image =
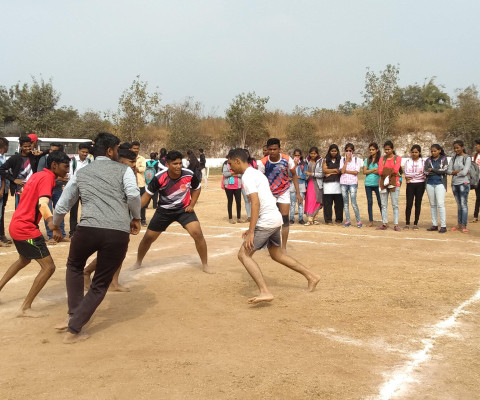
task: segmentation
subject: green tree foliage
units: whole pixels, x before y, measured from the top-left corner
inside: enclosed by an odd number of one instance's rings
[[[55,128],[56,121],[55,114],[55,109],[60,97],[60,93],[56,91],[53,87],[51,78],[47,83],[42,79],[38,80],[32,76],[32,84],[25,83],[22,85],[18,83],[10,88],[9,93],[11,101],[11,117],[22,127],[27,131],[32,131],[43,134]]]
[[[370,133],[378,143],[383,143],[392,132],[393,127],[398,118],[399,112],[399,108],[397,99],[395,95],[397,89],[397,85],[399,72],[399,67],[388,64],[378,75],[368,69],[367,70],[365,81],[365,89],[363,93],[364,99],[364,107],[360,115],[368,133]]]
[[[168,113],[169,115],[169,129],[170,133],[167,144],[167,148],[180,151],[184,153],[190,149],[195,151],[200,148],[209,149],[211,140],[208,136],[201,134],[200,124],[202,117],[202,107],[201,103],[193,101],[193,99],[189,98],[182,103],[177,105],[170,105]]]
[[[431,77],[429,81],[422,86],[417,84],[397,89],[395,95],[399,104],[406,111],[417,110],[428,112],[443,112],[450,108],[451,108],[451,100],[448,94],[442,91],[443,86],[437,86],[435,83],[435,77]]]
[[[347,101],[344,103],[339,105],[337,108],[339,112],[345,115],[352,115],[354,111],[360,108],[360,107],[358,104],[350,102],[351,101]]]
[[[462,139],[468,148],[472,148],[474,139],[480,139],[480,102],[479,93],[475,85],[472,85],[463,90],[457,90],[457,99],[455,103],[455,108],[452,109],[448,120],[450,133],[456,138]]]
[[[304,117],[297,117],[294,121],[288,124],[286,128],[286,135],[288,143],[288,148],[291,150],[298,148],[302,150],[306,154],[310,147],[317,146],[319,141],[318,136],[316,133],[316,125]]]
[[[231,129],[225,134],[225,138],[229,145],[244,148],[247,146],[252,147],[264,142],[268,136],[268,131],[265,124],[267,114],[266,105],[270,97],[258,97],[255,92],[250,92],[246,94],[242,93],[235,97],[226,112],[226,119]]]
[[[159,112],[160,98],[160,94],[156,92],[150,94],[147,89],[148,83],[140,80],[138,75],[129,88],[124,91],[120,97],[119,102],[118,111],[112,116],[122,138],[128,141],[139,140],[144,133],[146,125],[154,120]]]

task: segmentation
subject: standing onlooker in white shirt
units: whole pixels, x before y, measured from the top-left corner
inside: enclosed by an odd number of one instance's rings
[[[403,229],[409,229],[411,212],[415,201],[415,213],[413,229],[418,231],[418,223],[421,210],[421,205],[425,189],[425,183],[426,177],[424,171],[424,161],[421,154],[421,147],[416,144],[411,147],[411,157],[405,161],[404,168],[404,172],[407,184],[406,193],[406,225]]]
[[[358,174],[362,166],[362,160],[354,156],[353,157],[354,147],[353,143],[347,143],[345,147],[345,156],[340,159],[340,173],[341,171],[340,183],[346,220],[344,224],[345,227],[351,227],[349,207],[349,194],[351,200],[355,215],[358,229],[362,227],[362,223],[360,218],[360,214],[356,198],[357,197],[358,181]]]
[[[92,161],[89,155],[89,151],[90,143],[80,143],[78,149],[78,154],[73,157],[70,163],[70,176],[74,176],[79,170],[88,165]],[[79,198],[70,210],[70,226],[69,237],[71,238],[75,231],[76,227],[78,223],[78,209],[80,200]]]
[[[139,155],[140,145],[139,141],[132,141],[130,150],[134,152],[137,156],[136,161],[136,174],[137,184],[140,190],[140,197],[145,193],[145,188],[146,184],[145,180],[146,160],[144,157]],[[147,206],[141,208],[141,226],[147,226],[146,217],[146,210]]]

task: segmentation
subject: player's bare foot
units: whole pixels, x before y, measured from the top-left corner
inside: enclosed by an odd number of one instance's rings
[[[202,271],[208,274],[214,274],[216,273],[212,268],[207,265],[205,265],[202,267]]]
[[[130,292],[130,288],[120,285],[110,285],[108,289],[108,291],[119,292]]]
[[[131,270],[136,270],[141,268],[141,263],[136,262],[131,268]]]
[[[37,318],[45,317],[49,314],[33,311],[31,309],[27,309],[23,310],[21,309],[15,314],[17,318],[18,317]]]
[[[71,344],[88,339],[90,337],[88,334],[81,332],[79,334],[75,334],[68,332],[67,332],[64,337],[63,342],[65,344]]]
[[[308,279],[308,291],[313,292],[315,289],[317,285],[320,280],[320,276],[316,275],[313,275],[312,278]]]
[[[57,331],[66,331],[68,328],[68,318],[65,322],[58,324],[54,327]]]
[[[261,294],[255,297],[249,299],[248,302],[250,304],[255,304],[263,302],[271,302],[274,298],[274,296],[272,294],[268,293],[264,294]]]
[[[90,274],[84,274],[84,290],[89,290],[92,282],[91,279]]]

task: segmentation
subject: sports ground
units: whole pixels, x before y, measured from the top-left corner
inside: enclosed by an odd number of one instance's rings
[[[140,270],[130,271],[142,233],[132,238],[120,281],[132,289],[129,293],[109,293],[85,329],[92,337],[86,341],[72,345],[62,345],[62,336],[52,327],[66,318],[65,267],[69,243],[49,247],[58,269],[33,304],[35,310],[49,313],[44,319],[13,318],[40,267],[32,262],[0,292],[0,399],[313,399],[478,399],[480,383],[480,224],[470,224],[468,234],[450,231],[444,235],[424,230],[431,224],[428,200],[425,194],[419,231],[377,231],[373,229],[322,225],[306,227],[296,224],[291,227],[288,253],[323,277],[314,293],[307,292],[305,278],[270,260],[265,250],[254,255],[275,298],[273,302],[250,306],[246,300],[257,293],[256,286],[236,257],[245,224],[230,225],[227,218],[225,193],[220,189],[219,177],[213,177],[209,189],[203,190],[196,208],[208,244],[210,265],[218,272],[214,275],[202,273],[193,241],[180,226],[174,225],[154,243]],[[1,249],[0,274],[17,258],[15,247]],[[450,228],[456,223],[456,205],[449,187],[447,194],[447,223]],[[366,217],[366,201],[362,186],[357,194],[362,217]],[[403,186],[400,207],[403,221],[405,201]],[[471,217],[475,196],[471,191],[469,203]],[[12,214],[13,201],[9,201],[7,222]],[[147,218],[154,212],[149,208]]]

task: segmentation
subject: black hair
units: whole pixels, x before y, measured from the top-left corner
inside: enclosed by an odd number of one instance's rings
[[[192,150],[190,150],[187,152],[189,159],[189,164],[188,169],[192,170],[193,171],[200,169],[201,169],[199,161]]]
[[[0,148],[3,148],[9,146],[9,142],[6,138],[0,137]]]
[[[280,140],[277,138],[271,138],[267,140],[266,146],[268,147],[272,145],[278,145],[280,148]]]
[[[239,158],[242,162],[248,162],[249,160],[248,156],[245,150],[245,149],[240,148],[236,148],[230,150],[226,158],[232,160]]]
[[[352,153],[355,149],[355,148],[353,144],[351,143],[347,143],[344,148],[345,152],[348,148],[351,148],[352,149]]]
[[[52,142],[51,144],[50,142],[50,147],[55,146],[53,147],[58,147],[58,151],[62,151],[63,153],[64,149],[64,145],[62,143],[58,142]]]
[[[119,150],[124,149],[128,150],[132,147],[131,143],[127,142],[126,142],[119,144]]]
[[[475,142],[475,144],[480,144],[480,139],[476,139]]]
[[[339,148],[338,145],[334,144],[331,144],[328,149],[327,154],[325,158],[326,162],[330,162],[332,161],[332,157],[330,156],[330,152],[332,149],[336,149],[337,151],[337,155],[336,160],[339,160],[340,154]]]
[[[95,142],[94,146],[94,150],[95,156],[105,156],[107,152],[108,148],[114,148],[120,143],[120,139],[116,136],[110,133],[106,132],[102,132],[97,135],[94,141]]]
[[[135,152],[132,151],[128,149],[119,149],[118,153],[119,157],[120,158],[124,158],[133,161],[135,161],[137,156],[136,156]]]
[[[85,143],[80,143],[78,147],[79,150],[84,149],[90,149],[91,143],[92,142],[83,142]]]
[[[266,144],[265,145],[264,144],[262,148],[265,148],[269,146]]]
[[[251,164],[253,164],[253,160],[254,161],[256,160],[251,156],[250,151],[246,148],[243,149],[247,155],[248,159],[248,163]]]
[[[318,148],[319,147],[313,146],[309,149],[309,153],[313,152],[313,151],[317,153],[317,160],[319,156],[320,157],[319,151]],[[310,160],[310,156],[308,156],[309,161]]]
[[[419,157],[422,158],[421,149],[420,145],[416,144],[415,144],[411,147],[410,151],[413,151],[414,149],[418,150],[419,154]]]
[[[370,148],[371,147],[375,148],[377,151],[376,155],[374,160],[372,155],[369,155],[368,159],[368,163],[370,164],[372,163],[376,163],[378,164],[381,154],[381,152],[377,143],[375,142],[371,142],[368,147]]]
[[[19,138],[19,145],[21,146],[25,143],[32,143],[32,141],[30,137],[26,136],[22,136],[20,137]]]
[[[151,154],[150,152],[150,158],[154,160],[155,160],[157,156],[157,153],[156,152],[152,152]]]
[[[201,147],[199,150],[200,153],[203,153],[204,151]]]
[[[174,161],[178,159],[183,159],[183,154],[178,151],[174,150],[170,150],[166,155],[166,161]]]
[[[394,147],[393,142],[389,140],[388,140],[384,143],[383,147],[385,148],[386,146],[390,147],[393,151]]]
[[[462,147],[463,149],[464,154],[465,152],[465,151],[464,147],[465,149],[464,142],[461,140],[458,139],[454,141],[453,144],[454,145],[456,144]]]
[[[303,161],[303,155],[301,149],[296,148],[295,150],[294,148],[293,154],[298,153],[296,152],[300,153],[300,161]]]
[[[440,151],[440,156],[445,156],[445,153],[443,147],[438,144],[433,144],[432,143],[431,148],[434,148]]]
[[[166,148],[161,148],[160,151],[160,158],[162,158],[166,156],[167,152]]]
[[[49,169],[51,169],[51,166],[54,161],[58,164],[62,163],[69,164],[70,162],[70,158],[67,154],[62,151],[58,150],[55,150],[50,152],[46,162],[48,170]]]
[[[131,143],[131,147],[136,146],[140,146],[140,142],[138,141],[132,141]]]

